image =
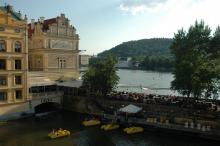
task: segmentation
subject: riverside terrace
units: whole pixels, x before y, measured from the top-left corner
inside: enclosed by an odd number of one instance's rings
[[[150,104],[165,105],[175,106],[183,108],[189,108],[187,109],[206,111],[211,111],[215,112],[220,111],[220,101],[218,100],[213,100],[199,99],[189,98],[177,96],[173,96],[157,95],[140,93],[124,92],[113,92],[107,95],[107,99],[120,100],[133,102]]]
[[[95,97],[93,98],[89,97],[91,103],[86,107],[90,107],[88,113],[96,115],[103,118],[104,121],[115,121],[123,125],[140,125],[145,126],[149,130],[172,133],[183,135],[186,135],[215,140],[220,140],[220,120],[219,101],[205,100],[198,100],[191,98],[173,96],[149,95],[144,94],[140,93],[118,92],[114,92],[107,95],[107,98]],[[128,112],[124,113],[119,110],[132,104],[143,109],[137,113],[130,113]]]
[[[67,110],[83,113],[89,114],[89,116],[97,116],[97,118],[103,118],[103,121],[116,121],[124,125],[131,124],[136,125],[153,126],[152,129],[166,129],[171,131],[176,130],[182,133],[188,132],[193,133],[198,136],[201,134],[208,138],[205,134],[209,133],[211,137],[218,137],[214,139],[219,139],[220,135],[220,121],[219,100],[198,100],[191,98],[172,96],[146,95],[148,94],[125,92],[113,92],[105,97],[96,96],[92,93],[88,94],[79,90],[78,88],[64,87],[64,94],[63,107]],[[120,109],[131,104],[139,107],[143,110],[137,113],[133,114],[120,113]]]

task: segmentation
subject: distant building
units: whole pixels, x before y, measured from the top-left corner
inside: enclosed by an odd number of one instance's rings
[[[140,62],[138,61],[133,61],[132,64],[133,67],[136,68],[140,67]]]
[[[119,57],[118,60],[118,62],[116,66],[118,68],[128,68],[132,67],[132,58],[130,57]]]
[[[27,35],[27,24],[26,22],[27,18],[22,18],[21,13],[13,10],[12,6],[9,5],[0,7],[0,116],[5,114],[9,114],[15,112],[20,112],[28,109],[28,104],[25,104],[29,101],[27,82],[27,75],[28,67],[27,69],[28,59],[28,55],[27,57],[28,49],[27,44],[28,40]]]
[[[53,73],[60,74],[60,77],[68,74],[68,76],[75,76],[78,71],[79,65],[79,36],[76,32],[75,26],[70,25],[70,21],[66,18],[64,14],[62,14],[55,18],[44,20],[44,17],[41,17],[36,23],[33,19],[29,25],[28,33],[29,41],[29,56],[28,54],[29,62],[29,67],[30,71],[42,71],[46,73]]]
[[[79,58],[79,63],[81,67],[84,67],[89,65],[89,59],[93,56],[87,55],[80,55]]]

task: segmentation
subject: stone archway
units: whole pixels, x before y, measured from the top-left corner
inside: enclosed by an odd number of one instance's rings
[[[36,106],[35,105],[35,109],[34,107],[35,114],[48,112],[60,110],[62,108],[61,104],[54,102],[47,102],[40,104]]]

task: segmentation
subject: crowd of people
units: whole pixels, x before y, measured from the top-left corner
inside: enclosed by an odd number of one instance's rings
[[[166,95],[162,95],[146,94],[142,93],[126,92],[113,92],[107,95],[107,97],[108,99],[121,100],[125,101],[142,103],[151,104],[165,105],[182,107],[183,108],[188,108],[202,110],[216,111],[218,110],[218,106],[213,102],[210,101],[200,100],[192,98],[182,97],[178,96]]]

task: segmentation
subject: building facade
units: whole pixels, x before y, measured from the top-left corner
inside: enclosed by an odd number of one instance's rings
[[[0,7],[0,119],[11,119],[19,117],[25,114],[34,113],[38,107],[45,103],[56,103],[61,104],[63,96],[63,91],[59,90],[59,88],[57,80],[64,77],[68,80],[78,78],[79,59],[78,55],[79,51],[79,37],[74,26],[70,25],[69,21],[63,13],[58,17],[46,20],[42,18],[36,22],[32,20],[31,24],[27,24],[27,18],[22,18],[20,12],[15,12],[10,5]]]
[[[79,36],[76,32],[75,26],[70,25],[70,21],[66,18],[64,14],[62,14],[55,18],[44,20],[43,16],[36,22],[32,21],[29,25],[29,31],[28,29],[29,39],[29,71],[40,71],[52,73],[74,73],[78,72],[79,63],[79,59],[78,55],[79,51]]]
[[[90,55],[80,55],[79,57],[79,61],[80,67],[84,67],[89,65],[89,61],[92,56]]]
[[[28,55],[27,57],[28,49],[27,45],[28,40],[27,29],[27,24],[26,22],[27,18],[22,18],[20,12],[15,12],[11,6],[7,5],[7,6],[0,7],[0,115],[8,114],[14,111],[18,112],[23,111],[26,106],[21,106],[29,100],[27,82],[28,60]]]
[[[132,66],[132,58],[130,57],[120,57],[119,56],[118,61],[116,65],[117,68],[131,68]]]

